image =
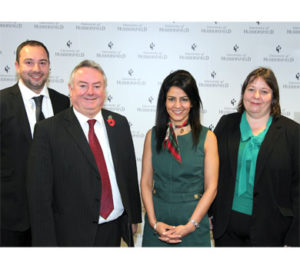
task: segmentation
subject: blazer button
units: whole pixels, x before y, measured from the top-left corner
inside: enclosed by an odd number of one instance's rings
[[[154,188],[153,190],[153,194],[156,194],[156,190]]]
[[[198,194],[194,194],[194,199],[198,199],[199,197],[199,195]]]

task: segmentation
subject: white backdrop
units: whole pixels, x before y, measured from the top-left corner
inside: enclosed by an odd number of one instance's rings
[[[125,22],[0,22],[0,89],[10,86],[16,82],[16,74],[14,65],[16,48],[22,42],[28,39],[34,39],[43,42],[47,47],[50,53],[51,69],[49,87],[68,95],[67,85],[70,73],[76,64],[85,59],[92,59],[99,63],[106,73],[108,80],[108,99],[105,108],[124,114],[130,122],[136,153],[138,172],[140,177],[143,146],[145,134],[154,124],[156,104],[160,86],[164,78],[172,71],[179,69],[186,69],[196,78],[204,108],[202,114],[202,123],[213,129],[222,115],[235,111],[240,97],[241,86],[248,73],[260,66],[270,67],[279,81],[282,114],[300,123],[300,22],[289,23],[239,22],[148,22]],[[140,245],[142,231],[140,230],[137,239],[137,245]]]

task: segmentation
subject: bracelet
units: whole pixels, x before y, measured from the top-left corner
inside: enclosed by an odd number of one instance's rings
[[[199,223],[192,219],[190,219],[189,222],[190,222],[194,225],[195,229],[199,228]]]
[[[157,224],[159,222],[156,221],[153,227],[153,228],[156,232]]]

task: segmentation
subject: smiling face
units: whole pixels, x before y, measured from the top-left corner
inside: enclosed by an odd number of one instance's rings
[[[20,52],[19,58],[19,62],[15,62],[15,66],[19,77],[27,87],[37,93],[41,91],[47,81],[49,74],[49,61],[48,56],[46,52],[43,47],[39,46],[33,46],[27,45],[22,48]]]
[[[174,125],[180,125],[186,120],[189,118],[189,114],[191,107],[191,103],[189,98],[185,92],[181,89],[178,87],[174,86],[170,87],[170,88],[167,93],[166,100],[166,109],[170,117],[171,121]]]
[[[82,67],[76,71],[73,77],[72,83],[69,85],[70,97],[73,105],[76,110],[89,118],[93,118],[101,109],[103,107],[106,96],[105,82],[103,74],[95,68],[87,67]]]
[[[270,88],[263,78],[259,77],[258,77],[248,84],[245,90],[243,97],[243,103],[246,111],[251,117],[256,118],[260,118],[264,116],[269,115],[271,111],[271,106],[273,95],[272,89]]]

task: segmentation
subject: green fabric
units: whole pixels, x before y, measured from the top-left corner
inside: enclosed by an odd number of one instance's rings
[[[260,147],[271,124],[272,120],[272,116],[269,117],[266,127],[263,131],[256,136],[254,136],[251,129],[246,117],[246,113],[244,112],[241,119],[240,126],[241,138],[239,147],[238,158],[236,181],[235,190],[232,209],[246,214],[251,215],[252,213],[253,201],[253,192],[255,176],[256,164],[257,158],[259,151]]]
[[[165,148],[157,155],[155,132],[152,128],[151,148],[152,146],[152,162],[154,173],[154,187],[153,200],[155,212],[157,220],[172,225],[186,224],[191,216],[204,191],[204,143],[208,129],[202,126],[199,143],[196,148],[193,147],[192,136],[191,132],[185,135],[179,136],[177,138],[181,153],[182,163],[179,163]],[[165,247],[204,246],[211,246],[210,239],[210,234],[208,217],[206,214],[200,223],[200,228],[183,238],[182,242],[178,244],[168,244],[159,240],[157,235],[149,224],[146,213],[142,246]]]

